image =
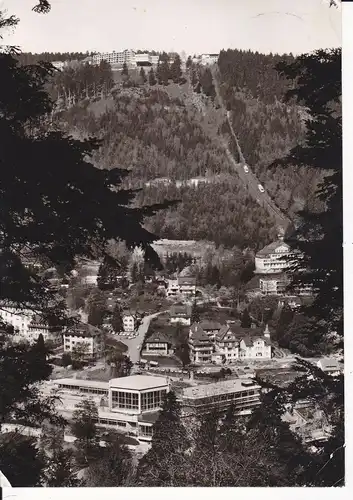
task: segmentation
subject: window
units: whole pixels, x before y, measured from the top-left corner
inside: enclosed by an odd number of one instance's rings
[[[141,396],[141,410],[143,411],[158,408],[161,406],[163,398],[166,393],[166,390],[160,390],[156,391],[151,391],[146,393],[142,393]]]
[[[142,436],[148,437],[152,437],[153,432],[153,428],[152,426],[142,425],[140,423],[139,428],[139,435]]]
[[[138,410],[139,409],[138,398],[138,394],[118,391],[112,391],[112,407],[114,408],[129,409],[134,409]]]

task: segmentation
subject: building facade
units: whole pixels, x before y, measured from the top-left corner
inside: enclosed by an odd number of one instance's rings
[[[156,355],[163,356],[161,355],[167,356],[173,354],[174,350],[172,349],[172,345],[168,338],[161,332],[154,333],[145,341],[144,348],[142,355]]]
[[[65,332],[63,336],[64,352],[72,353],[77,349],[83,349],[84,353],[88,359],[95,359],[102,353],[102,332],[97,328],[91,325],[81,323],[69,329]]]
[[[174,324],[178,324],[178,323],[189,326],[191,325],[191,306],[189,305],[180,304],[176,304],[171,307],[170,312],[170,323]]]
[[[16,337],[17,336],[25,339],[28,338],[29,332],[29,325],[34,317],[34,313],[29,310],[20,310],[11,305],[4,304],[0,308],[0,318],[6,323],[14,327]]]
[[[189,337],[188,341],[190,361],[196,364],[204,364],[211,363],[213,350],[214,350],[212,342],[202,329],[199,324],[195,324],[190,327],[189,333]]]
[[[237,415],[249,415],[260,403],[261,387],[252,380],[246,379],[234,379],[190,387],[182,390],[182,406],[184,416],[190,416],[210,412],[215,408],[221,412],[226,411],[229,406],[234,405],[235,411]]]
[[[260,359],[271,359],[272,355],[272,348],[268,326],[264,329],[249,328],[247,329],[243,328],[238,324],[228,324],[221,326],[219,330],[210,330],[206,333],[201,323],[194,323],[190,328],[189,337],[189,342],[190,358],[193,363],[200,364],[206,364],[210,363],[219,364],[224,364],[231,363],[239,359],[259,360]],[[212,322],[203,322],[207,325],[209,323],[211,327]],[[213,326],[217,325],[216,321]]]
[[[42,320],[39,315],[32,311],[24,309],[20,310],[12,306],[4,305],[0,307],[0,318],[6,323],[14,327],[14,334],[13,339],[15,342],[24,341],[31,343],[35,342],[38,338],[41,333],[45,342],[49,340],[54,341],[61,339],[61,329],[53,328],[51,327]]]
[[[130,69],[136,68],[138,66],[154,66],[158,64],[159,59],[159,55],[153,55],[147,52],[145,53],[137,53],[129,48],[125,50],[120,52],[115,51],[109,52],[104,52],[93,55],[92,60],[93,64],[98,65],[104,60],[109,63],[112,67],[112,69],[121,69],[125,63]]]
[[[122,317],[123,323],[123,327],[124,333],[128,334],[134,332],[136,328],[136,318],[134,314],[128,311],[124,312]]]
[[[291,264],[293,264],[298,254],[298,252],[293,251],[288,244],[283,241],[283,237],[281,237],[275,242],[271,243],[258,252],[255,257],[255,273],[260,274],[271,274],[269,275],[285,272]]]
[[[57,409],[64,417],[71,417],[76,405],[82,398],[82,394],[90,397],[98,404],[98,414],[97,425],[109,429],[115,429],[132,434],[142,441],[150,441],[152,437],[152,426],[157,419],[161,408],[164,396],[170,391],[168,378],[145,375],[133,375],[131,376],[112,379],[108,382],[103,382],[73,379],[60,379],[52,381],[52,387],[58,391],[62,404],[58,403]]]

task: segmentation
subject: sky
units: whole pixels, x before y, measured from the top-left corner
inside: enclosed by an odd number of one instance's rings
[[[184,52],[188,54],[217,53],[222,49],[233,48],[263,52],[299,54],[317,49],[341,46],[341,10],[329,7],[327,0],[52,0],[52,11],[45,16],[30,11],[37,0],[0,0],[0,10],[7,10],[8,15],[13,14],[20,18],[20,23],[14,31],[3,34],[3,43],[17,45],[25,52],[110,51],[120,51],[127,48]]]

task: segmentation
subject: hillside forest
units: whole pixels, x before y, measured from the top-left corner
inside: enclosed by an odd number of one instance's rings
[[[128,175],[124,181],[125,187],[140,189],[135,200],[137,204],[160,202],[165,199],[180,200],[177,205],[159,213],[148,221],[148,228],[163,238],[210,240],[221,246],[257,250],[276,238],[277,231],[273,218],[247,194],[246,188],[233,171],[221,141],[229,137],[223,112],[215,94],[210,70],[190,62],[184,76],[162,57],[156,71],[124,69],[123,74],[112,72],[108,64],[103,62],[98,66],[77,64],[55,73],[47,86],[56,105],[56,111],[52,119],[55,126],[80,138],[94,136],[101,138],[102,146],[94,156],[95,165],[99,168],[112,168],[116,166],[128,169]],[[280,77],[274,66],[283,57],[233,50],[221,51],[216,77],[219,81],[223,99],[231,113],[232,122],[246,160],[281,209],[292,218],[305,207],[315,212],[319,204],[313,193],[320,179],[317,172],[305,167],[284,168],[271,166],[273,160],[286,154],[305,134],[305,110],[294,102],[285,103],[283,97],[289,84]],[[287,61],[294,58],[290,56],[283,56]]]

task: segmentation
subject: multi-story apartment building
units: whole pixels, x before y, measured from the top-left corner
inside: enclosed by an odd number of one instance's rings
[[[21,310],[17,308],[13,305],[9,303],[2,303],[0,309],[0,318],[6,323],[13,326],[15,332],[15,336],[19,338],[28,339],[29,333],[29,326],[35,314],[33,311],[22,309]]]
[[[102,332],[97,328],[91,325],[83,323],[81,323],[68,329],[63,336],[64,352],[73,352],[77,348],[84,347],[85,353],[88,359],[94,359],[98,357],[102,350]]]
[[[128,432],[136,437],[141,441],[150,441],[152,437],[152,428],[154,423],[158,418],[164,396],[169,392],[169,380],[164,377],[141,375],[134,375],[130,376],[112,379],[108,382],[71,379],[58,379],[51,382],[51,387],[57,391],[60,399],[57,405],[57,411],[67,418],[71,417],[77,403],[82,400],[82,395],[89,396],[97,403],[98,409],[97,426],[109,429],[116,429],[123,432]]]
[[[192,362],[199,364],[206,364],[211,362],[218,364],[231,363],[238,359],[271,359],[272,355],[272,350],[268,325],[265,330],[252,328],[246,329],[237,324],[225,325],[221,326],[219,330],[210,330],[206,333],[201,323],[192,324],[189,334],[189,338],[190,358]],[[217,326],[217,323],[213,326]]]
[[[200,58],[200,64],[204,66],[215,64],[218,62],[219,54],[202,54]]]
[[[192,277],[184,277],[180,276],[176,279],[169,279],[167,282],[167,288],[166,293],[167,297],[175,297],[179,295],[183,295],[185,297],[194,297],[196,294],[196,278]]]
[[[93,64],[99,65],[101,61],[105,61],[114,66],[114,65],[122,67],[125,63],[129,68],[136,67],[136,57],[135,52],[130,49],[127,49],[119,53],[115,51],[111,52],[106,52],[94,54],[92,58]]]
[[[134,68],[138,66],[154,66],[158,64],[159,59],[159,55],[153,55],[147,52],[145,53],[137,53],[129,48],[125,50],[120,52],[112,51],[114,52],[104,52],[93,55],[92,60],[93,64],[99,65],[101,61],[105,61],[109,63],[112,67],[112,69],[121,69],[125,63],[130,69]]]
[[[214,341],[216,337],[222,328],[222,326],[219,322],[208,320],[204,320],[199,323],[199,325],[203,331],[211,341]]]
[[[51,327],[47,324],[36,314],[32,319],[28,326],[28,338],[27,336],[29,342],[35,342],[38,338],[40,334],[43,336],[44,342],[50,341],[57,342],[61,342],[62,334],[62,329],[55,327]]]
[[[195,296],[196,292],[196,278],[192,277],[183,277],[179,276],[178,279],[179,293],[182,295],[191,297]]]
[[[192,416],[212,411],[215,408],[220,411],[226,411],[230,405],[234,405],[237,415],[249,415],[260,403],[261,387],[253,381],[248,379],[234,379],[232,380],[222,381],[214,383],[189,387],[182,390],[182,410],[184,416]]]
[[[269,274],[271,275],[285,272],[291,264],[293,264],[298,256],[298,252],[291,250],[290,246],[283,241],[283,237],[280,236],[278,240],[266,246],[255,255],[255,272],[259,274]]]
[[[285,295],[288,286],[290,282],[289,278],[286,274],[286,272],[296,261],[299,257],[300,253],[296,250],[292,250],[288,244],[284,242],[282,235],[279,235],[279,240],[268,245],[258,252],[255,257],[255,273],[259,275],[259,284],[260,292],[265,295]],[[302,290],[297,292],[301,294]]]
[[[201,364],[210,363],[212,360],[213,346],[212,342],[207,335],[202,329],[199,324],[193,324],[189,331],[189,337],[188,341],[189,349],[189,353],[190,359],[192,363]]]

